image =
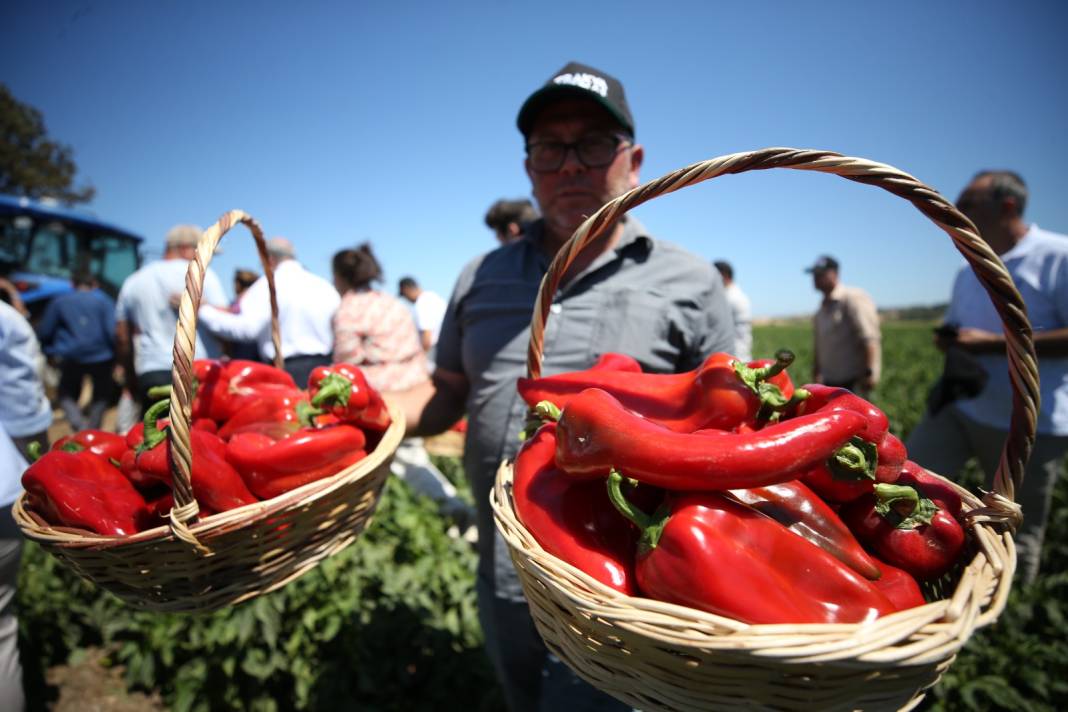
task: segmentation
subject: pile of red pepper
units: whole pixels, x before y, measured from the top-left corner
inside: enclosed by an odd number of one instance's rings
[[[286,372],[269,365],[247,361],[201,360],[194,362],[195,394],[191,409],[192,488],[203,517],[277,496],[302,485],[333,475],[367,456],[392,422],[384,402],[357,367],[345,363],[314,369],[305,390],[300,388]],[[31,508],[52,525],[85,529],[102,535],[128,535],[163,524],[173,506],[168,386],[154,392],[159,400],[148,408],[142,421],[124,436],[92,429],[60,439],[25,471],[22,481]]]
[[[926,603],[920,584],[943,576],[962,558],[965,542],[959,494],[908,459],[905,447],[889,430],[888,418],[876,406],[847,390],[814,384],[795,389],[786,371],[794,356],[783,350],[774,359],[744,363],[727,354],[714,354],[693,372],[665,375],[643,373],[638,362],[620,354],[606,354],[591,369],[520,381],[517,389],[535,413],[514,465],[513,492],[517,515],[545,550],[622,593],[681,604],[753,624],[796,623],[857,623]]]

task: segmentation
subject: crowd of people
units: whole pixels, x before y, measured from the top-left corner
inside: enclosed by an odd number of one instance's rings
[[[466,264],[447,301],[406,275],[394,295],[383,287],[384,271],[367,243],[335,253],[330,281],[304,268],[291,241],[276,236],[266,243],[277,293],[282,363],[299,384],[317,366],[340,360],[359,365],[375,388],[390,392],[405,410],[409,436],[397,451],[392,471],[439,506],[478,545],[477,595],[485,643],[510,709],[622,710],[624,706],[583,682],[546,649],[535,629],[507,549],[493,524],[488,498],[498,464],[516,453],[527,412],[513,385],[524,374],[531,310],[548,264],[580,224],[606,202],[637,186],[645,153],[621,81],[598,69],[572,62],[556,72],[523,103],[516,118],[535,204],[526,199],[497,201],[484,217],[500,245]],[[142,267],[127,280],[114,303],[98,289],[91,273],[74,274],[74,291],[53,301],[34,330],[15,304],[0,303],[0,456],[7,473],[20,473],[29,441],[46,441],[53,412],[37,374],[40,343],[61,372],[56,401],[72,428],[99,427],[103,411],[118,397],[112,374],[120,371],[124,389],[143,405],[149,388],[170,382],[177,302],[201,231],[194,225],[177,225],[166,234],[163,258]],[[709,353],[726,350],[745,360],[752,357],[752,308],[728,261],[709,262],[655,236],[633,216],[624,216],[578,257],[561,282],[547,326],[544,370],[549,373],[587,368],[604,352],[626,352],[650,371],[678,372],[696,368]],[[1039,435],[1019,500],[1027,517],[1020,535],[1022,577],[1035,577],[1051,493],[1068,447],[1068,239],[1023,222],[1026,186],[1016,173],[980,172],[959,198],[958,205],[1002,258],[1023,294],[1035,331],[1043,387]],[[911,458],[942,474],[954,476],[973,455],[992,479],[1007,428],[1011,395],[999,319],[970,269],[958,274],[938,344],[947,354],[946,381],[962,359],[984,378],[976,391],[942,398],[909,438]],[[871,396],[882,371],[880,322],[874,302],[864,290],[841,283],[839,261],[824,254],[807,269],[822,299],[813,317],[813,380]],[[242,270],[234,275],[235,301],[228,300],[218,277],[208,269],[198,318],[196,357],[276,358],[266,276]],[[469,420],[463,462],[477,505],[472,509],[430,461],[421,438],[442,432],[464,417]],[[6,513],[0,519],[0,607],[8,614],[19,541]],[[0,505],[9,507],[19,488],[0,477]],[[0,622],[0,657],[12,634],[6,618]],[[88,408],[80,406],[85,379],[92,383]]]

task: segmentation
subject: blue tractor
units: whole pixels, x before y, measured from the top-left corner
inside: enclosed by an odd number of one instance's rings
[[[0,194],[0,274],[15,284],[22,299],[34,317],[38,317],[50,299],[57,295],[72,290],[71,276],[77,269],[88,268],[96,277],[101,289],[115,297],[124,280],[141,265],[140,245],[144,241],[141,236],[99,220],[86,213],[62,207],[56,203]]]

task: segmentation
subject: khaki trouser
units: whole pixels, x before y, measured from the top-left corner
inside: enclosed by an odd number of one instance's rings
[[[987,477],[987,488],[992,489],[993,479],[1007,435],[1005,431],[978,423],[962,413],[954,404],[949,404],[932,417],[929,413],[909,436],[906,444],[910,459],[936,473],[951,479],[956,478],[968,460],[974,456]],[[1068,436],[1039,435],[1026,468],[1023,485],[1013,498],[1023,509],[1024,521],[1015,538],[1019,558],[1017,572],[1020,581],[1027,583],[1033,581],[1039,570],[1043,540],[1051,504],[1053,490],[1058,478],[1064,471],[1064,457],[1068,450]]]

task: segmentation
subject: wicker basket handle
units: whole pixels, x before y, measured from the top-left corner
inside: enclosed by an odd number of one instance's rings
[[[1014,393],[1010,428],[994,481],[994,490],[983,499],[987,506],[972,513],[972,519],[1018,525],[1022,513],[1014,501],[1016,487],[1020,487],[1035,438],[1039,398],[1037,360],[1024,302],[1000,259],[979,235],[973,223],[937,192],[915,178],[888,165],[827,151],[786,148],[769,148],[732,154],[689,165],[638,187],[602,206],[595,214],[588,218],[559,250],[542,281],[532,317],[527,366],[530,377],[540,376],[544,344],[544,328],[558,284],[579,253],[601,236],[629,210],[663,194],[725,174],[776,168],[820,171],[876,186],[907,200],[949,235],[978,277],[1002,319],[1007,346],[1009,373]]]
[[[181,298],[173,352],[172,389],[170,414],[173,490],[175,505],[170,514],[170,525],[174,535],[205,553],[209,552],[192,534],[187,526],[200,512],[194,496],[191,481],[191,466],[192,462],[190,429],[197,314],[201,304],[203,285],[207,268],[222,237],[237,223],[244,224],[252,233],[269,288],[271,315],[271,333],[275,352],[274,365],[280,369],[283,364],[274,277],[261,227],[255,219],[240,210],[231,210],[220,217],[218,221],[202,233],[197,245],[196,256],[190,261],[186,277],[186,286]]]

